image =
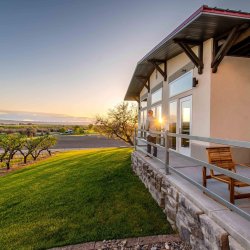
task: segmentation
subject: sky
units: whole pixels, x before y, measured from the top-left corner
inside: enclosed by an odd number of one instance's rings
[[[0,0],[0,99],[0,118],[7,119],[10,112],[12,119],[22,113],[27,114],[53,113],[79,117],[94,117],[98,114],[102,114],[110,108],[123,100],[125,94],[137,62],[149,51],[190,15],[203,4],[211,6],[246,11],[250,12],[250,0],[210,0],[206,1],[196,0],[123,0],[37,0]]]

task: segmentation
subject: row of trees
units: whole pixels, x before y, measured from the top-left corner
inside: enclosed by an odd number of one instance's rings
[[[27,135],[29,137],[35,136],[38,134],[40,135],[49,134],[53,132],[65,133],[69,129],[74,131],[74,134],[82,134],[86,133],[93,128],[93,124],[85,125],[52,125],[54,124],[48,125],[50,124],[44,125],[34,125],[30,124],[22,125],[11,125],[5,124],[7,125],[0,124],[0,134],[9,134],[18,133],[23,135]]]
[[[23,157],[23,161],[26,165],[27,161],[27,159],[30,155],[35,161],[43,151],[47,151],[51,156],[51,153],[50,148],[56,144],[56,139],[54,136],[48,135],[41,136],[37,137],[32,137],[30,138],[26,136],[24,136],[20,134],[8,134],[4,135],[1,135],[0,138],[0,161],[6,163],[7,169],[10,169],[10,164],[15,154],[19,152]]]
[[[49,134],[50,132],[50,130],[48,129],[38,129],[32,126],[26,126],[26,128],[8,128],[8,126],[4,127],[3,125],[1,128],[0,126],[0,133],[3,134],[9,134],[18,133],[22,135],[27,135],[29,137],[36,136],[37,133],[42,134]]]

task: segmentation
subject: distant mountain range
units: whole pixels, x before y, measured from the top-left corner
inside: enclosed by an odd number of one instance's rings
[[[83,117],[76,117],[60,114],[53,114],[37,112],[37,113],[30,112],[16,111],[12,111],[0,110],[0,124],[20,124],[18,123],[28,124],[32,123],[33,124],[68,124],[75,125],[73,124],[82,125],[87,125],[91,123],[95,123],[93,118]]]

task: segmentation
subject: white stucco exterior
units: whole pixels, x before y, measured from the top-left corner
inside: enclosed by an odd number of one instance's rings
[[[192,96],[192,107],[191,134],[193,135],[226,139],[249,141],[250,139],[250,74],[250,59],[238,57],[225,57],[219,66],[217,73],[212,73],[211,65],[212,59],[213,39],[209,39],[203,43],[203,58],[204,66],[203,73],[199,75],[196,67],[193,68],[193,75],[198,81],[198,85],[192,89],[170,98],[169,95],[169,81],[170,77],[191,61],[184,52],[167,61],[167,81],[165,81],[162,75],[154,70],[150,77],[150,91],[148,94],[148,109],[151,108],[151,92],[157,85],[163,83],[162,91],[163,95],[161,104],[162,108],[163,128],[169,129],[169,102],[180,99],[187,96]],[[201,157],[206,158],[204,147],[201,149],[200,145],[209,145],[205,143],[191,142],[191,151],[194,156],[205,154]],[[140,94],[140,98],[149,92],[144,87]],[[198,48],[194,46],[193,51],[197,54]],[[180,111],[178,107],[178,116],[180,115]],[[248,151],[249,157],[250,162],[250,155]],[[161,67],[163,70],[163,63]]]

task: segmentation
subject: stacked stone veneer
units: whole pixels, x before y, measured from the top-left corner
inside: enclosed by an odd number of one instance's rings
[[[210,250],[223,249],[239,250],[243,249],[229,234],[192,202],[179,190],[177,186],[174,186],[166,175],[147,163],[146,161],[135,152],[132,155],[132,167],[134,172],[138,175],[160,207],[162,208],[167,217],[167,219],[170,223],[173,229],[178,231],[182,239],[189,243],[193,249],[212,249]]]

